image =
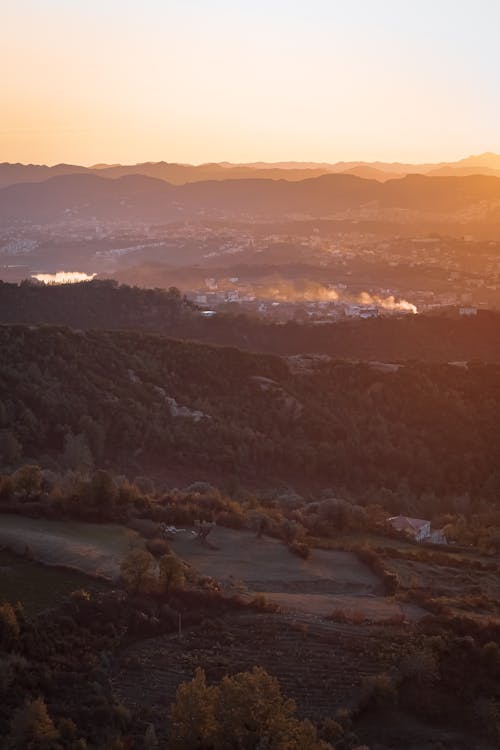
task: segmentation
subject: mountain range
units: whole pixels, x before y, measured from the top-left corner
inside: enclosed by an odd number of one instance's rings
[[[346,174],[327,174],[297,181],[261,179],[215,180],[176,185],[145,175],[127,175],[110,179],[90,173],[58,175],[43,182],[13,184],[0,190],[0,221],[29,221],[39,223],[69,220],[86,220],[91,219],[160,222],[199,216],[249,216],[276,217],[305,215],[315,217],[332,217],[352,214],[376,217],[383,212],[405,216],[417,213],[435,217],[499,223],[500,178],[484,175],[431,177],[417,174],[381,182]]]
[[[345,173],[365,178],[383,181],[411,174],[426,174],[430,176],[459,176],[480,174],[500,177],[500,154],[484,153],[454,162],[426,163],[422,164],[354,161],[333,163],[291,162],[235,164],[224,162],[195,165],[164,162],[148,162],[130,165],[112,164],[97,164],[90,167],[69,164],[45,165],[0,163],[0,188],[20,182],[40,182],[56,176],[72,174],[94,174],[102,177],[113,178],[136,174],[152,177],[176,184],[213,180],[242,179],[285,179],[289,181],[297,181],[331,173]]]

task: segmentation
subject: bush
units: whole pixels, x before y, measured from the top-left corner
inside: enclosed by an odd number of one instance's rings
[[[158,538],[147,540],[146,544],[146,548],[154,557],[158,558],[164,555],[168,555],[171,551],[168,542],[163,539]]]
[[[364,708],[375,708],[380,709],[393,707],[397,704],[398,698],[398,689],[390,675],[386,673],[383,673],[368,677],[363,681],[362,690],[361,706]]]
[[[384,586],[386,595],[392,595],[397,592],[399,585],[399,580],[397,575],[387,570],[384,565],[382,557],[374,550],[366,546],[353,547],[352,550],[362,562],[369,566],[373,573],[382,579]]]
[[[288,548],[291,553],[297,555],[303,559],[307,559],[311,556],[311,551],[308,545],[304,543],[295,541],[288,545]]]
[[[132,594],[147,593],[151,590],[153,583],[153,571],[155,566],[155,562],[153,556],[145,550],[137,549],[132,549],[122,561],[120,568],[122,576],[127,588]]]
[[[6,602],[0,605],[0,648],[7,650],[14,648],[18,641],[20,633],[20,629],[15,610],[9,602]]]
[[[159,583],[161,592],[168,596],[174,590],[180,590],[184,588],[185,582],[185,572],[184,565],[176,555],[172,554],[166,554],[161,557],[158,564],[159,570]]]

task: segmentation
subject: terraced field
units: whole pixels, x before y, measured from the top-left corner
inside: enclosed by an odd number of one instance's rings
[[[294,617],[285,615],[243,614],[205,623],[188,631],[180,640],[177,636],[164,636],[144,641],[127,649],[115,666],[112,679],[115,692],[126,705],[140,706],[148,715],[161,720],[174,697],[178,684],[193,677],[196,666],[205,669],[209,681],[218,681],[225,675],[249,669],[258,663],[278,678],[284,694],[296,700],[299,715],[317,719],[333,714],[337,708],[348,705],[357,699],[362,678],[391,668],[397,659],[404,638],[408,646],[408,632],[395,628],[360,627],[321,622],[305,615]]]

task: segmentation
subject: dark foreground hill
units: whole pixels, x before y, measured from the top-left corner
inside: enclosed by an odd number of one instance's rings
[[[453,498],[469,493],[473,502],[497,500],[500,490],[500,366],[475,364],[467,369],[448,365],[410,364],[388,373],[368,364],[287,359],[132,332],[84,332],[54,327],[4,326],[0,328],[0,410],[2,465],[14,466],[21,460],[36,460],[55,470],[99,466],[133,475],[148,473],[172,482],[201,479],[261,487],[292,486],[304,490],[330,487],[359,498],[381,499],[389,509],[396,492],[400,508],[403,501],[421,513],[436,512]]]
[[[79,329],[132,329],[156,332],[179,338],[192,339],[236,347],[252,351],[283,355],[306,354],[324,354],[337,358],[391,361],[421,360],[432,362],[447,362],[477,360],[500,363],[500,313],[482,311],[474,318],[415,315],[365,320],[353,320],[323,325],[288,323],[284,325],[267,323],[244,315],[219,315],[207,320],[174,289],[155,290],[119,285],[112,281],[94,281],[88,283],[44,286],[27,283],[19,285],[0,282],[0,323],[33,325],[48,324],[65,325]]]

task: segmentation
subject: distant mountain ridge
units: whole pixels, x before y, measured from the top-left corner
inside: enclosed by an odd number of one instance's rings
[[[157,223],[208,214],[214,216],[253,216],[276,217],[299,215],[322,217],[345,213],[415,212],[426,213],[430,216],[454,217],[457,212],[467,214],[480,211],[478,219],[499,222],[500,178],[493,176],[435,177],[416,174],[381,182],[344,174],[327,174],[298,181],[260,179],[216,180],[175,185],[150,176],[140,175],[125,175],[111,179],[89,173],[60,175],[43,182],[13,184],[0,190],[0,221],[26,221],[46,223],[71,219],[133,220]]]
[[[157,178],[173,184],[183,184],[202,181],[252,178],[296,181],[331,173],[346,173],[383,181],[412,174],[445,175],[481,174],[500,177],[500,155],[488,152],[482,154],[470,156],[455,162],[427,163],[421,164],[355,161],[334,163],[294,162],[284,162],[270,163],[262,162],[235,164],[224,162],[195,165],[160,161],[127,165],[115,164],[97,164],[90,167],[69,164],[45,165],[0,163],[0,188],[21,182],[41,182],[56,176],[71,174],[92,174],[110,178],[136,174]]]

